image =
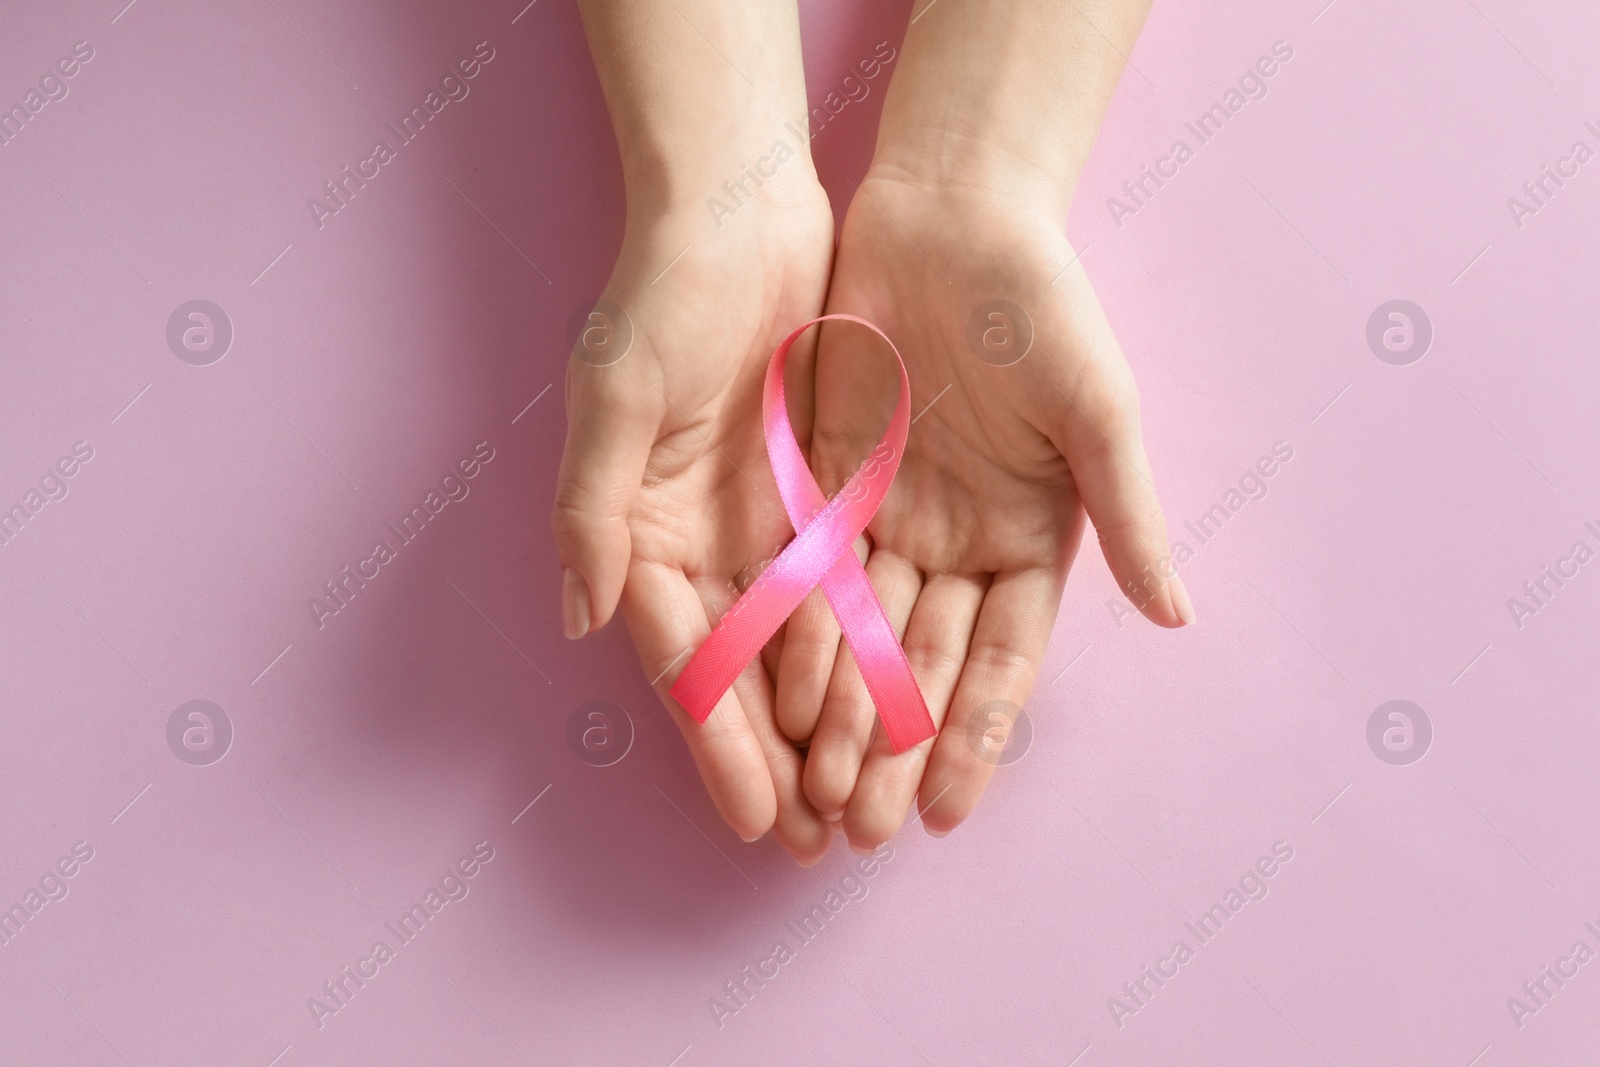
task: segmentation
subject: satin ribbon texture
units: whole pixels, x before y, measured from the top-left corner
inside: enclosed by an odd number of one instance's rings
[[[852,547],[883,501],[897,471],[909,430],[910,386],[902,358],[888,336],[871,321],[849,314],[830,314],[806,323],[792,333],[776,348],[765,377],[763,408],[765,438],[777,488],[796,535],[720,620],[669,691],[697,722],[704,722],[727,689],[819,581],[854,656],[894,753],[898,754],[935,735],[935,727],[895,632]],[[856,323],[872,330],[890,346],[900,368],[899,398],[883,439],[833,498],[826,498],[812,475],[796,441],[785,403],[782,374],[791,345],[811,326],[830,320]]]

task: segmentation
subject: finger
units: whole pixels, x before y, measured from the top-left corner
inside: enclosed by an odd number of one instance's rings
[[[927,579],[912,611],[904,641],[905,652],[936,727],[944,722],[963,667],[988,585],[988,578],[944,573]],[[914,799],[935,743],[932,738],[896,756],[881,730],[874,737],[844,815],[843,827],[854,850],[871,850],[894,836],[899,830]]]
[[[558,557],[563,567],[562,592],[563,630],[573,640],[606,624],[615,610],[627,577],[631,548],[628,520],[662,416],[662,396],[631,373],[627,361],[610,366],[594,366],[575,356],[569,362],[567,381],[568,426],[556,491],[552,523]]]
[[[1061,582],[1053,572],[1040,568],[997,576],[984,598],[968,654],[950,708],[919,787],[918,800],[926,830],[941,837],[965,819],[976,806],[995,769],[994,752],[982,743],[984,733],[996,724],[989,714],[995,701],[1006,701],[1014,712],[1026,701],[1042,661],[1059,605]]]
[[[877,721],[876,710],[854,657],[846,644],[840,649],[807,756],[805,771],[805,790],[812,804],[825,819],[833,819],[846,809]],[[923,581],[918,569],[905,558],[888,551],[875,551],[866,562],[866,573],[897,638],[902,638]]]
[[[784,848],[796,857],[800,865],[808,867],[820,861],[832,842],[834,828],[820,817],[806,798],[803,787],[804,757],[778,729],[771,712],[773,694],[769,677],[763,672],[746,671],[734,684],[746,706],[750,725],[763,749],[772,783],[776,806],[773,834]],[[767,709],[766,714],[756,714],[750,709],[757,700]]]
[[[840,647],[842,632],[820,586],[809,594],[786,623],[783,647],[775,677],[777,685],[777,721],[786,736],[799,744],[808,741],[813,735]],[[855,541],[856,557],[864,562],[869,557],[865,535]]]
[[[760,656],[763,667],[769,679],[776,679],[786,636],[787,626],[787,620],[763,647]]]
[[[778,729],[773,712],[774,693],[770,677],[764,670],[747,669],[735,681],[733,688],[744,708],[746,719],[764,754],[774,793],[776,811],[772,831],[778,842],[808,868],[820,860],[833,842],[834,828],[820,817],[806,798],[803,788],[804,756]]]
[[[841,630],[819,586],[809,594],[788,620],[777,672],[777,721],[784,734],[794,742],[807,742],[813,735],[839,649]]]
[[[776,804],[776,814],[772,832],[782,846],[794,855],[802,866],[811,867],[823,857],[832,842],[833,828],[819,817],[804,796],[801,779],[804,761],[800,751],[776,729],[773,686],[768,668],[753,663],[734,680],[732,691],[738,698],[746,721],[761,747],[772,782]],[[723,610],[728,583],[724,580],[707,578],[693,582],[710,614]]]
[[[765,750],[747,718],[737,685],[722,696],[704,723],[697,723],[668,693],[687,661],[689,651],[699,646],[710,632],[701,598],[682,572],[659,564],[638,561],[630,567],[620,606],[647,676],[681,732],[716,807],[730,827],[743,839],[752,840],[769,831],[776,817],[776,799]]]
[[[1082,310],[1096,355],[1085,361],[1079,378],[1056,389],[1060,402],[1050,435],[1068,463],[1109,566],[1121,589],[1147,618],[1164,627],[1179,627],[1196,621],[1192,603],[1169,552],[1165,521],[1142,440],[1137,388],[1104,313],[1090,293]]]

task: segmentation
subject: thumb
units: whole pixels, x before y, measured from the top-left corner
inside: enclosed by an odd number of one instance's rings
[[[1141,434],[1136,387],[1107,327],[1099,339],[1117,358],[1090,362],[1071,390],[1054,389],[1062,411],[1053,436],[1066,459],[1109,567],[1119,587],[1145,617],[1163,627],[1177,628],[1195,622],[1195,610],[1169,550],[1164,516],[1155,489]]]
[[[568,639],[577,639],[605,625],[614,613],[623,589],[631,553],[631,540],[628,523],[661,418],[658,398],[632,387],[619,366],[593,366],[575,356],[570,362],[566,381],[568,426],[551,521],[562,572],[562,627]]]

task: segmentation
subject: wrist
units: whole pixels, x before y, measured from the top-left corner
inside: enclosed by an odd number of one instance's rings
[[[806,100],[798,15],[794,4],[731,3],[726,0],[579,0],[579,7],[615,133],[631,215],[658,215],[696,204],[702,207],[728,183],[732,189],[744,178],[752,194],[732,193],[740,201],[759,199],[744,168],[758,169],[779,136],[787,139],[784,186],[796,172],[815,180],[808,153],[784,130],[786,119],[805,114]]]
[[[1009,144],[988,134],[965,134],[953,129],[926,131],[913,128],[909,130],[890,131],[881,137],[868,175],[911,185],[959,202],[978,202],[1022,215],[1043,214],[1064,223],[1082,168],[1081,162],[1061,157],[1042,156],[1025,146]]]
[[[835,223],[828,197],[807,160],[791,159],[775,174],[770,160],[765,169],[770,175],[755,185],[756,168],[746,163],[728,163],[721,157],[700,167],[670,164],[667,173],[638,177],[645,184],[640,194],[630,185],[619,267],[621,275],[648,284],[684,252],[693,260],[715,260],[747,273],[778,264],[831,258]],[[752,177],[736,182],[748,165]],[[725,184],[732,188],[732,197],[721,187]],[[748,158],[730,154],[726,159]]]
[[[623,171],[629,226],[666,218],[677,219],[719,231],[737,218],[762,217],[794,210],[826,210],[826,195],[819,182],[804,135],[804,127],[765,122],[758,133],[747,128],[708,135],[699,130],[693,139],[678,143],[637,147],[624,162]]]
[[[875,162],[924,184],[967,188],[997,200],[1048,210],[1063,221],[1119,75],[1148,7],[1148,0],[1124,0],[1096,6],[1096,22],[1092,24],[1079,6],[1054,0],[1009,0],[1003,5],[974,0],[945,0],[908,28],[901,59],[885,101]]]

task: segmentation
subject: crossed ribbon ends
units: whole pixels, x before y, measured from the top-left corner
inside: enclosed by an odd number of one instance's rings
[[[792,332],[776,349],[766,372],[763,396],[764,433],[778,490],[796,535],[715,626],[669,691],[697,722],[704,723],[721,696],[819,582],[858,665],[893,751],[898,754],[935,735],[936,729],[898,639],[853,547],[884,499],[898,469],[909,430],[910,386],[903,360],[889,337],[872,322],[852,314],[831,314],[809,321]],[[888,344],[900,369],[900,394],[887,430],[874,450],[831,499],[824,496],[798,446],[785,404],[782,373],[792,344],[811,326],[830,320],[854,322],[870,329]]]

